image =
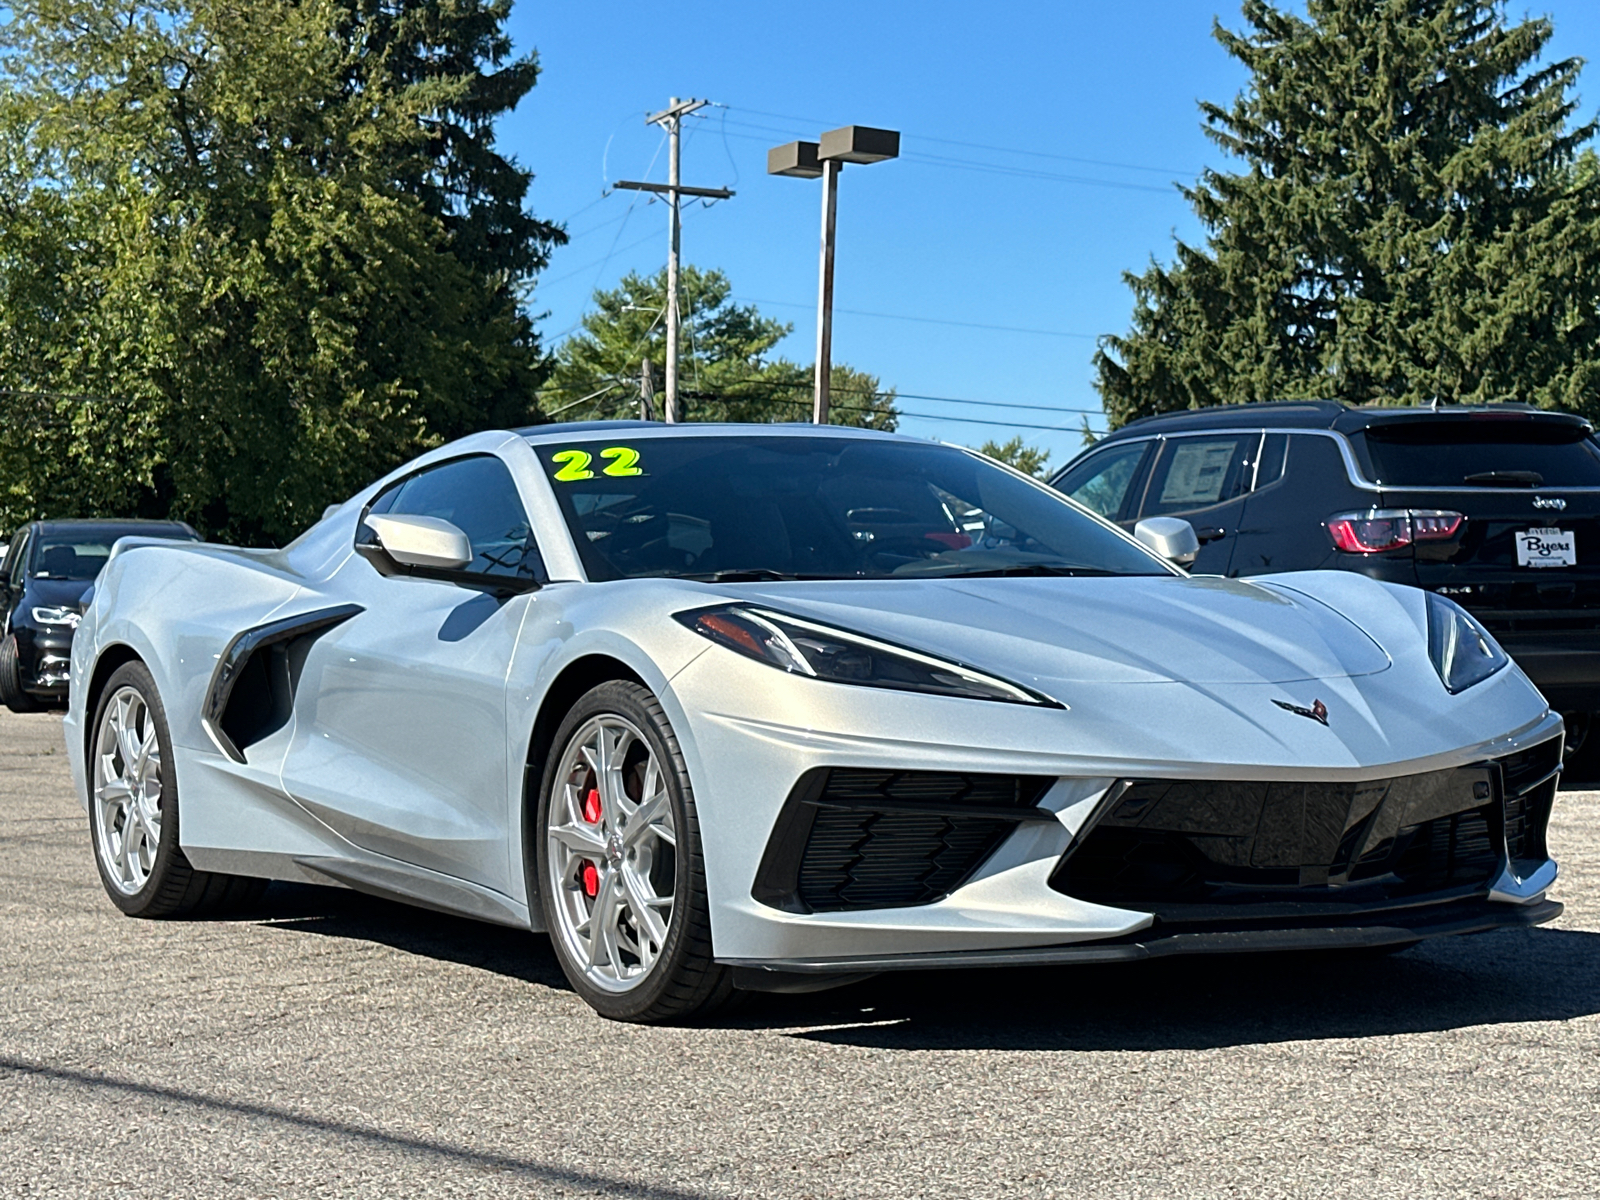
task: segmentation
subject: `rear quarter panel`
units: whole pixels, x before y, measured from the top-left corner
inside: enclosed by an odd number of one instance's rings
[[[64,733],[81,799],[87,797],[84,786],[87,731],[98,699],[90,690],[97,666],[108,652],[126,647],[151,671],[164,707],[182,775],[182,748],[211,748],[200,722],[201,704],[215,664],[233,635],[262,621],[301,591],[301,580],[283,553],[198,544],[125,540],[118,544],[96,583],[94,596],[73,644],[69,709]]]

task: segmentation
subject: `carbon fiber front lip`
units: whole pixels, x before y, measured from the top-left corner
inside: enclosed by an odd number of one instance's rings
[[[1398,923],[1233,931],[1203,931],[1163,934],[1151,929],[1123,938],[1051,947],[820,959],[760,960],[718,958],[721,963],[746,970],[815,975],[846,974],[857,975],[895,970],[952,969],[1131,962],[1183,954],[1245,953],[1355,949],[1399,945],[1433,937],[1461,935],[1545,924],[1562,914],[1562,903],[1545,900],[1521,906],[1477,901],[1447,905],[1430,914],[1419,912],[1416,918]]]

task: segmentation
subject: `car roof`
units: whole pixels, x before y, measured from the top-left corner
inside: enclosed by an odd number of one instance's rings
[[[185,523],[180,521],[138,518],[116,519],[80,519],[70,518],[38,521],[33,524],[41,535],[66,534],[77,532],[89,532],[126,530],[131,535],[158,529],[180,530],[186,533],[195,532]]]
[[[1581,416],[1541,409],[1528,404],[1500,403],[1482,405],[1392,406],[1368,405],[1354,406],[1332,401],[1277,402],[1224,405],[1150,416],[1131,421],[1101,441],[1133,437],[1217,429],[1296,428],[1327,430],[1351,433],[1387,424],[1439,420],[1485,419],[1538,420],[1589,428],[1589,422]]]
[[[928,440],[890,432],[835,425],[821,427],[809,422],[769,423],[731,423],[699,422],[669,423],[635,420],[612,420],[606,421],[556,422],[520,428],[513,431],[535,445],[578,439],[591,440],[619,434],[634,438],[721,436],[802,437],[845,437],[900,441],[927,444]]]

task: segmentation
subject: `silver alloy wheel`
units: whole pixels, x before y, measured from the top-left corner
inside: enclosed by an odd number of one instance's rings
[[[118,688],[105,707],[95,742],[93,793],[96,809],[96,848],[107,877],[119,892],[131,896],[142,890],[155,866],[161,836],[161,758],[155,718],[143,696],[131,685]]]
[[[563,751],[547,810],[547,846],[548,894],[554,898],[554,930],[593,987],[613,993],[627,992],[645,980],[663,951],[674,910],[677,838],[671,802],[659,762],[641,732],[627,719],[610,713],[590,718],[574,733]]]

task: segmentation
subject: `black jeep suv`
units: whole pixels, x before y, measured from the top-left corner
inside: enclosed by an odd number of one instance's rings
[[[29,523],[14,533],[0,571],[0,702],[17,713],[66,704],[71,639],[82,615],[83,599],[118,538],[132,536],[198,540],[199,534],[184,522],[132,520],[116,521],[64,520]]]
[[[1579,417],[1510,404],[1475,407],[1351,407],[1335,403],[1275,403],[1201,409],[1132,421],[1084,452],[1050,481],[1059,490],[1130,530],[1139,519],[1160,515],[1187,518],[1202,544],[1193,571],[1231,576],[1311,569],[1347,569],[1448,594],[1480,619],[1569,722],[1569,743],[1580,744],[1600,703],[1600,454],[1591,424]]]

